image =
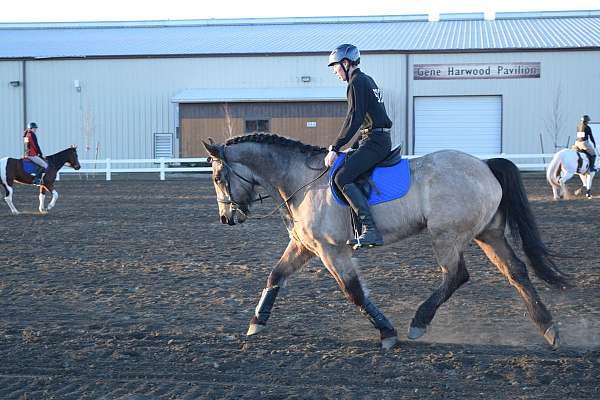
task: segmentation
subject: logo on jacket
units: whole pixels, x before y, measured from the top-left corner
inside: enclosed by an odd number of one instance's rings
[[[377,99],[379,103],[383,103],[383,94],[380,89],[372,89],[374,94]]]

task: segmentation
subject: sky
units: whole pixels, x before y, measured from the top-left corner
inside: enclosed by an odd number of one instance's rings
[[[600,10],[600,0],[417,0],[413,1],[401,0],[258,0],[194,0],[151,0],[139,1],[117,0],[46,0],[10,1],[3,1],[0,14],[0,22],[39,22],[169,20],[243,18],[297,17],[316,16],[355,16],[380,15],[431,14],[465,12],[485,12],[488,16],[493,12],[520,11],[595,10]]]

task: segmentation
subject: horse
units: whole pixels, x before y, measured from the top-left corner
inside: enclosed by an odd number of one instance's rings
[[[54,184],[59,170],[67,163],[76,170],[80,170],[76,146],[72,146],[55,154],[47,156],[48,167],[39,185],[40,190],[39,197],[39,209],[40,213],[45,213],[54,207],[58,198],[58,193],[54,188]],[[12,213],[17,216],[20,212],[16,208],[12,202],[13,188],[14,181],[24,184],[33,185],[33,176],[26,172],[23,163],[24,159],[18,159],[5,157],[0,160],[0,174],[1,182],[4,187],[6,194],[4,198]],[[45,194],[52,192],[52,199],[46,209],[44,206]]]
[[[586,198],[592,199],[591,188],[595,172],[589,172],[589,159],[586,154],[578,155],[578,151],[571,149],[562,149],[554,155],[546,170],[546,178],[552,189],[554,200],[559,200],[569,194],[565,183],[576,174],[579,176],[586,191]],[[595,165],[597,169],[600,167],[597,156]],[[581,165],[578,169],[578,161],[581,156]]]
[[[386,245],[426,230],[431,235],[435,256],[442,272],[442,283],[417,309],[408,331],[408,338],[414,340],[424,335],[437,310],[470,277],[462,254],[471,240],[476,242],[523,299],[529,315],[549,345],[557,349],[560,342],[558,328],[529,278],[528,268],[549,285],[563,290],[570,286],[570,277],[558,269],[541,239],[534,217],[531,211],[519,171],[513,163],[504,159],[481,160],[460,151],[444,150],[410,160],[411,187],[405,197],[373,206],[372,213]],[[257,200],[257,188],[261,187],[279,204],[290,238],[287,248],[270,273],[248,328],[247,337],[264,331],[279,290],[291,276],[315,257],[319,258],[335,280],[344,294],[370,321],[379,332],[381,349],[388,350],[399,343],[397,331],[384,314],[370,299],[352,256],[354,250],[345,243],[352,233],[350,212],[333,199],[324,171],[323,161],[326,149],[273,134],[256,133],[228,139],[224,144],[202,142],[210,156],[213,184],[216,193],[220,222],[229,225],[245,222],[250,217],[250,205]],[[508,225],[515,236],[520,238],[525,255],[525,263],[518,257],[504,235]]]

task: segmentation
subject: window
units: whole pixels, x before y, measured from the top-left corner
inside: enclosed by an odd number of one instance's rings
[[[245,123],[245,133],[260,132],[268,132],[270,131],[269,120],[246,120]]]

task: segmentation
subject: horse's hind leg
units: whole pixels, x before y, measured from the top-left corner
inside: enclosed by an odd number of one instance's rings
[[[566,183],[569,180],[574,176],[574,173],[570,172],[565,172],[559,179],[560,186],[561,190],[561,196],[565,199],[569,199],[570,195],[567,188]]]
[[[469,279],[469,275],[465,265],[462,250],[465,247],[460,245],[460,241],[451,234],[447,233],[440,235],[435,235],[432,233],[435,254],[443,274],[441,285],[432,293],[428,299],[419,306],[411,323],[408,334],[408,338],[413,340],[422,336],[426,331],[427,327],[433,319],[438,308],[451,297],[454,292]]]
[[[4,186],[6,190],[6,197],[4,197],[4,199],[9,207],[12,213],[13,214],[18,216],[19,212],[14,205],[12,201],[13,189],[12,187],[7,184]]]
[[[504,220],[498,213],[491,226],[475,239],[477,243],[514,288],[524,301],[531,318],[549,344],[555,348],[559,347],[559,339],[558,330],[553,323],[551,315],[542,302],[537,292],[529,279],[525,263],[519,259],[509,244],[504,234]]]
[[[247,334],[249,336],[256,334],[263,330],[265,327],[278,293],[280,287],[284,285],[287,278],[304,266],[315,255],[300,243],[291,239],[284,253],[269,275],[267,282],[267,287],[262,291],[260,300],[255,310],[255,313],[250,322]]]

